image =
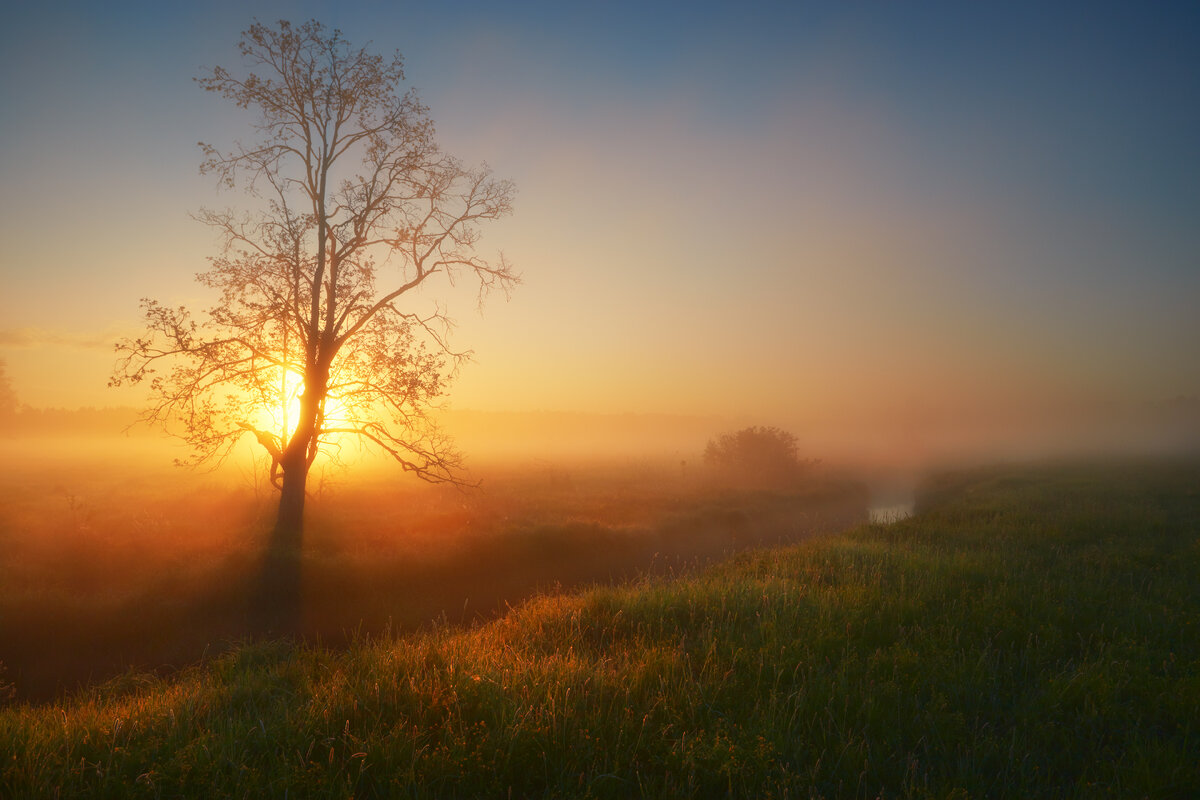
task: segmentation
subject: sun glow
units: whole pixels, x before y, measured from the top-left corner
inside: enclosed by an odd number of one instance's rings
[[[285,444],[290,440],[295,431],[301,416],[301,400],[304,388],[302,375],[294,371],[286,371],[271,391],[262,392],[263,399],[259,404],[255,427],[268,432]],[[341,398],[331,393],[326,396],[323,407],[323,429],[346,429],[351,422],[348,408]],[[349,435],[344,432],[321,435],[321,444],[340,445],[340,441]]]

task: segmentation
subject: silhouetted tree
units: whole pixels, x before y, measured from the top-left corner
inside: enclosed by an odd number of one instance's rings
[[[430,481],[457,481],[460,456],[428,422],[424,411],[444,391],[449,374],[466,354],[453,351],[445,338],[451,321],[426,296],[435,279],[474,278],[481,297],[493,287],[507,291],[518,279],[502,255],[494,262],[475,255],[480,223],[509,214],[515,187],[483,168],[470,169],[438,148],[427,109],[412,91],[401,93],[402,61],[350,47],[339,32],[312,21],[296,26],[282,20],[275,28],[255,22],[239,40],[245,71],[239,75],[218,66],[197,80],[203,88],[256,113],[255,142],[222,149],[203,143],[202,173],[215,175],[221,186],[243,188],[254,199],[246,212],[202,210],[197,219],[219,231],[225,249],[197,279],[220,296],[215,306],[200,314],[143,299],[147,334],[118,343],[119,361],[112,384],[148,382],[153,402],[144,415],[192,443],[195,463],[222,459],[240,437],[250,434],[270,457],[270,480],[281,491],[275,530],[275,550],[299,552],[307,478],[317,453],[334,437],[353,434],[392,456],[404,469]]]
[[[737,482],[748,485],[782,485],[794,480],[807,464],[799,459],[796,436],[788,432],[774,427],[760,427],[754,426],[730,433],[723,434],[709,441],[704,453],[704,462]]]
[[[13,683],[5,679],[7,669],[4,662],[0,661],[0,707],[3,707],[11,703],[16,698],[16,688]]]
[[[0,426],[6,427],[14,421],[18,407],[17,397],[12,387],[10,379],[7,374],[7,363],[0,359]]]

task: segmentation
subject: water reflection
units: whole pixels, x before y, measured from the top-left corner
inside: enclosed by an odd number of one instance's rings
[[[885,475],[870,482],[869,521],[874,524],[890,524],[907,518],[913,515],[916,496],[916,480],[910,475]]]
[[[874,524],[890,524],[907,518],[912,515],[914,507],[914,501],[910,499],[902,502],[888,502],[879,504],[873,503],[869,511],[869,521]]]

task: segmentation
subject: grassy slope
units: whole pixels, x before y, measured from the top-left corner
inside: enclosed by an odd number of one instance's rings
[[[247,647],[167,681],[130,678],[82,695],[65,707],[19,707],[0,712],[0,796],[285,796],[633,796],[1048,796],[1189,797],[1200,789],[1200,465],[1002,470],[961,479],[916,519],[780,550],[750,553],[700,575],[533,601],[485,628],[358,645],[343,654],[271,643]]]

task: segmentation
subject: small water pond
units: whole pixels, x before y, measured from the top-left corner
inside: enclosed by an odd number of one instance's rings
[[[910,500],[896,502],[886,501],[880,503],[872,502],[869,511],[869,521],[874,524],[888,524],[902,520],[912,516],[914,508],[914,500]]]

